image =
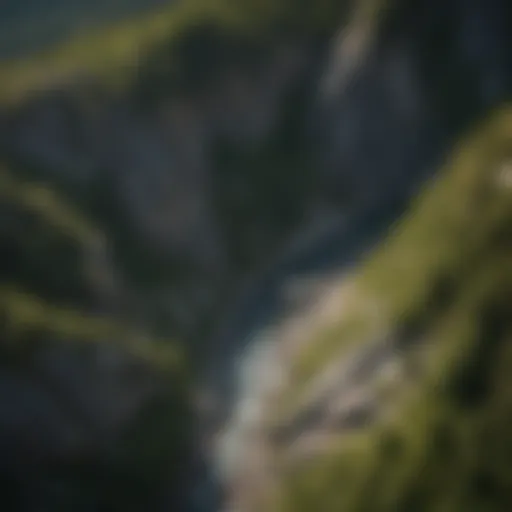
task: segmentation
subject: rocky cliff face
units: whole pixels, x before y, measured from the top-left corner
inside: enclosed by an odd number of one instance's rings
[[[92,78],[83,84],[58,84],[28,96],[14,107],[4,106],[1,115],[1,153],[3,162],[1,243],[6,259],[2,272],[1,312],[7,323],[1,332],[4,346],[1,393],[16,400],[3,400],[0,421],[4,451],[2,476],[13,510],[33,510],[37,505],[57,510],[81,507],[85,510],[156,510],[162,507],[182,509],[191,456],[189,384],[184,365],[173,358],[177,340],[187,340],[195,357],[211,350],[204,341],[204,328],[243,274],[270,253],[284,233],[299,223],[299,210],[311,200],[303,193],[289,197],[283,221],[274,222],[274,210],[281,207],[279,194],[287,180],[274,174],[280,161],[289,161],[292,155],[284,142],[283,120],[290,117],[289,97],[308,87],[315,46],[296,39],[257,43],[241,35],[233,36],[207,24],[190,27],[179,40],[148,57],[124,93],[108,92]],[[177,78],[167,71],[171,60],[180,61]],[[266,203],[268,188],[274,196]],[[279,140],[276,149],[269,141]]]
[[[313,333],[292,336],[292,341],[304,340],[283,370],[286,377],[268,407],[272,426],[262,428],[269,440],[267,467],[280,476],[280,485],[272,480],[276,510],[311,510],[314,506],[326,510],[433,510],[442,505],[451,510],[501,510],[510,499],[509,464],[493,452],[494,440],[505,451],[510,439],[504,433],[511,406],[506,377],[510,336],[510,229],[512,225],[510,188],[502,179],[510,173],[511,121],[509,109],[504,109],[459,146],[438,181],[426,189],[406,220],[392,231],[389,241],[337,289],[336,316],[326,316]],[[256,503],[252,498],[242,508],[252,510]]]
[[[319,101],[325,112],[321,131],[322,151],[328,173],[332,177],[331,186],[340,190],[352,187],[357,198],[366,197],[371,201],[389,198],[396,194],[408,194],[437,164],[436,159],[450,145],[454,135],[477,115],[509,98],[511,77],[507,37],[510,14],[504,2],[496,1],[485,6],[479,1],[462,3],[452,2],[434,3],[417,1],[406,7],[399,2],[389,7],[389,14],[378,15],[378,8],[366,16],[363,9],[332,45],[330,60],[321,82]],[[386,2],[381,2],[381,9],[385,9]]]
[[[244,342],[233,363],[230,384],[235,396],[217,440],[214,457],[216,468],[229,491],[225,510],[310,510],[318,507],[324,510],[374,510],[417,507],[423,501],[427,511],[436,506],[435,499],[410,502],[405,494],[422,491],[398,487],[393,497],[367,497],[379,470],[376,466],[363,467],[360,481],[337,475],[338,467],[346,467],[347,475],[360,464],[350,445],[380,443],[380,417],[400,421],[409,414],[399,405],[411,384],[409,378],[419,377],[417,365],[430,350],[418,342],[428,337],[427,332],[449,305],[452,280],[459,281],[457,268],[432,268],[436,258],[457,258],[465,252],[465,239],[454,234],[482,228],[481,251],[494,251],[491,233],[510,226],[508,193],[498,185],[473,219],[469,215],[458,227],[456,198],[460,193],[461,208],[472,209],[473,193],[508,166],[509,116],[504,114],[491,128],[482,128],[483,134],[464,142],[475,161],[452,159],[453,170],[441,167],[466,128],[508,100],[511,89],[511,71],[505,48],[510,48],[506,34],[511,20],[508,6],[499,2],[488,5],[446,3],[430,12],[432,6],[416,2],[412,7],[399,4],[385,16],[357,16],[333,45],[331,57],[318,85],[315,107],[323,176],[336,200],[353,201],[348,220],[360,234],[356,258],[364,256],[362,241],[371,229],[371,217],[357,214],[374,208],[384,219],[395,201],[413,196],[424,179],[439,169],[447,176],[425,199],[426,207],[409,211],[412,227],[400,227],[391,236],[391,246],[404,230],[414,232],[390,250],[390,260],[374,262],[374,273],[389,274],[388,288],[379,288],[383,301],[359,288],[359,278],[347,277],[352,261],[339,255],[337,271],[325,274],[319,259],[308,270],[322,291],[318,294],[306,282],[306,301],[288,318],[278,292],[292,279],[297,257],[289,259],[289,270],[265,285],[273,307],[255,324],[248,322],[232,341]],[[354,240],[338,227],[330,235],[340,243],[340,254],[354,254]],[[494,202],[503,202],[501,214],[488,223],[482,217]],[[462,494],[449,503],[463,511],[471,497]],[[394,304],[394,289],[404,288],[401,306]],[[446,242],[428,236],[438,230],[440,237],[446,220]],[[421,260],[430,243],[433,252],[431,264]],[[403,270],[386,267],[394,258],[403,263]],[[468,309],[452,321],[470,322]],[[449,392],[441,387],[436,389],[441,403]],[[478,25],[478,35],[474,41],[467,30]],[[427,403],[421,378],[419,402]],[[434,344],[445,336],[437,332],[430,335]],[[504,502],[489,499],[494,511]],[[508,269],[501,265],[497,271],[505,279]],[[328,456],[341,445],[339,458]],[[455,336],[448,343],[455,347],[461,340]],[[452,257],[442,253],[452,243]],[[436,303],[437,313],[430,311],[430,299]],[[403,346],[414,346],[412,357]],[[476,464],[470,471],[486,471]],[[443,48],[438,46],[442,26]],[[488,378],[472,374],[471,380]],[[216,389],[211,379],[206,387]],[[218,394],[225,397],[225,386]]]
[[[187,399],[182,367],[161,373],[153,365],[163,357],[157,338],[185,340],[192,359],[204,370],[211,390],[223,389],[215,378],[221,365],[230,387],[242,385],[235,378],[236,354],[247,345],[249,354],[268,354],[276,365],[276,385],[255,394],[262,415],[248,416],[258,449],[241,450],[234,456],[253,476],[227,484],[242,510],[263,510],[253,495],[267,496],[268,475],[283,490],[290,510],[312,507],[321,497],[308,489],[309,467],[296,478],[272,458],[301,455],[295,440],[312,447],[313,461],[323,461],[322,447],[330,449],[348,425],[363,425],[390,402],[377,397],[373,384],[374,367],[385,367],[403,384],[403,362],[394,339],[417,338],[416,333],[397,335],[393,317],[378,312],[388,306],[363,294],[363,306],[346,307],[359,295],[343,273],[370,245],[359,238],[370,232],[372,247],[427,178],[435,173],[456,139],[470,124],[508,99],[511,91],[510,42],[510,8],[505,0],[395,3],[391,10],[386,2],[356,2],[335,36],[330,19],[341,19],[329,0],[322,4],[317,27],[309,4],[285,21],[266,4],[252,12],[278,16],[269,24],[255,22],[253,31],[194,18],[138,60],[122,92],[105,88],[98,76],[60,81],[57,69],[48,68],[42,89],[0,113],[0,155],[8,167],[0,237],[8,262],[1,279],[6,285],[1,311],[17,328],[2,332],[7,345],[19,335],[30,346],[41,338],[41,350],[3,366],[1,393],[26,398],[27,409],[4,406],[0,423],[13,452],[5,471],[9,472],[30,439],[32,453],[42,453],[40,467],[18,462],[15,480],[41,490],[53,511],[81,500],[75,496],[93,496],[89,508],[156,510],[158,505],[144,503],[151,496],[169,506],[167,481],[182,482],[175,474],[176,461],[186,459]],[[267,334],[272,352],[258,351],[258,333],[270,320],[260,309],[278,302],[283,276],[314,273],[320,262],[331,269],[319,278],[310,310],[297,306],[301,321],[288,317]],[[40,469],[51,460],[60,482],[69,465],[78,465],[77,480],[83,471],[108,475],[108,491],[92,477],[88,490],[64,497],[40,479]],[[328,370],[323,358],[349,334],[332,334],[324,324],[347,322],[349,331],[367,323],[369,300],[382,322],[371,332],[356,336],[362,348],[334,357]],[[218,415],[229,431],[258,385],[255,378],[247,395],[232,389]],[[62,342],[97,339],[117,345],[85,349],[86,355]],[[280,399],[297,405],[284,419],[269,412]],[[130,481],[142,482],[138,497],[120,497]],[[318,489],[337,480],[336,471],[321,470]],[[334,483],[324,510],[340,510]],[[229,305],[240,289],[250,298],[232,309]],[[500,145],[508,142],[508,121],[501,121]],[[75,412],[56,402],[63,388]],[[222,336],[213,336],[220,318],[227,317]],[[326,328],[327,349],[315,349]],[[41,418],[39,431],[29,427],[33,417]],[[471,218],[457,229],[468,229],[479,220]],[[256,284],[244,285],[248,275],[257,275]],[[506,225],[505,207],[498,225]],[[503,188],[497,200],[508,201]],[[145,449],[149,437],[156,443]]]
[[[87,510],[97,510],[102,507],[144,506],[148,496],[168,486],[176,459],[183,456],[184,432],[188,414],[184,393],[184,367],[173,347],[158,341],[145,325],[130,317],[126,299],[130,287],[115,270],[106,238],[52,190],[2,169],[0,176],[2,204],[0,238],[3,258],[1,275],[0,306],[2,314],[1,337],[1,385],[2,405],[0,412],[2,459],[0,471],[5,506],[17,510],[31,510],[43,505],[56,510],[67,510],[79,503]],[[134,434],[132,424],[149,435],[155,421],[170,432],[170,437],[161,436],[158,449],[151,448]],[[140,464],[155,476],[154,481],[134,483],[128,495],[119,490],[139,469]],[[182,416],[180,425],[174,423],[174,414]],[[156,406],[158,410],[150,421],[147,416]],[[158,405],[166,401],[165,409]],[[163,411],[173,411],[171,416]]]

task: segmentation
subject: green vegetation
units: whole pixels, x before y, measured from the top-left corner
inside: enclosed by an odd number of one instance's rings
[[[62,342],[116,344],[121,350],[128,350],[134,355],[162,369],[175,371],[180,369],[183,362],[180,357],[177,348],[170,343],[156,340],[123,323],[108,318],[98,317],[69,308],[58,307],[19,290],[0,287],[0,312],[4,321],[3,335],[8,341],[10,348],[16,351],[22,351],[28,348],[40,348],[33,340],[51,340]]]
[[[133,322],[122,310],[114,314],[103,306],[104,280],[109,281],[113,272],[106,248],[105,236],[47,184],[24,180],[21,175],[3,169],[0,173],[0,211],[2,218],[0,237],[3,264],[0,274],[1,366],[30,375],[39,373],[33,366],[33,356],[49,347],[63,347],[64,353],[75,352],[87,360],[96,347],[114,347],[129,357],[136,367],[134,372],[128,364],[121,379],[137,379],[139,370],[161,383],[159,391],[126,427],[109,449],[110,457],[106,467],[92,455],[64,461],[64,466],[51,469],[69,496],[61,498],[59,511],[76,508],[76,504],[98,499],[107,510],[141,510],[152,493],[160,493],[171,481],[176,482],[188,448],[190,413],[189,409],[187,368],[179,347],[173,340],[162,339]],[[59,402],[64,411],[82,422],[82,417],[65,398]],[[39,384],[52,390],[51,378],[48,384],[43,375]],[[88,429],[87,415],[81,428]]]
[[[52,229],[73,240],[84,248],[93,247],[101,243],[101,234],[89,225],[85,219],[72,208],[59,198],[53,190],[44,184],[26,183],[17,179],[6,169],[0,169],[0,199],[3,204],[22,209],[27,212],[39,218],[42,223],[47,225]]]
[[[79,306],[84,295],[94,298],[94,286],[86,269],[87,258],[91,258],[90,250],[101,250],[105,244],[102,234],[64,201],[52,190],[41,184],[25,182],[4,168],[0,173],[0,205],[5,216],[12,224],[11,229],[5,229],[0,235],[6,269],[2,273],[3,282],[0,288],[0,308],[4,321],[4,334],[9,333],[7,340],[11,342],[28,334],[38,333],[43,339],[49,336],[63,341],[76,340],[92,342],[107,342],[119,343],[142,357],[165,367],[177,369],[180,365],[176,347],[167,342],[158,342],[140,333],[120,320],[92,315],[75,307],[76,302]],[[54,282],[55,274],[51,272],[53,266],[67,286],[61,288]],[[39,250],[32,254],[31,249],[35,238],[40,238]],[[19,284],[25,284],[29,291],[21,290]],[[104,268],[103,273],[108,274],[112,269]],[[102,263],[108,266],[108,260]]]
[[[422,193],[412,205],[410,214],[393,227],[388,238],[381,247],[363,267],[351,286],[353,290],[338,325],[329,325],[316,343],[301,356],[297,369],[300,381],[312,375],[342,347],[346,348],[359,340],[368,339],[373,333],[382,332],[383,325],[408,327],[428,321],[436,302],[443,299],[440,295],[454,292],[455,286],[470,274],[487,247],[495,231],[504,230],[508,221],[506,215],[510,202],[510,191],[498,185],[502,161],[506,162],[509,149],[503,141],[510,126],[510,117],[504,114],[470,142],[464,141],[455,152],[459,154],[449,169],[439,171],[441,176]],[[377,318],[368,312],[368,304],[380,313]]]
[[[0,241],[2,248],[3,263],[0,275],[3,285],[19,287],[56,303],[74,303],[89,310],[98,291],[91,272],[96,274],[96,280],[111,273],[105,251],[106,243],[102,233],[58,195],[47,183],[24,180],[17,174],[1,169],[0,174],[0,207],[5,218],[0,231]]]
[[[161,0],[90,0],[86,2],[79,0],[49,0],[42,4],[37,0],[3,0],[2,5],[2,15],[0,21],[0,58],[9,58],[25,55],[44,45],[60,41],[79,30],[96,25],[104,26],[116,20],[125,19],[144,12],[161,4]]]
[[[512,382],[510,378],[512,322],[510,291],[512,287],[512,190],[503,177],[511,172],[512,152],[512,108],[503,108],[473,136],[465,139],[438,179],[420,195],[407,217],[397,225],[386,243],[362,267],[356,283],[369,300],[379,300],[406,358],[408,343],[420,334],[427,348],[422,370],[406,386],[409,390],[399,401],[397,414],[355,434],[344,434],[329,456],[322,456],[290,471],[279,510],[297,512],[314,510],[331,511],[504,511],[512,502],[512,438],[508,429],[512,418]],[[341,331],[338,344],[345,343]]]
[[[512,178],[503,179],[504,173],[512,174],[512,109],[505,108],[464,142],[435,182],[429,184],[380,249],[356,271],[348,303],[337,323],[318,333],[298,359],[282,412],[287,417],[296,413],[303,393],[330,361],[343,357],[347,350],[387,336],[394,338],[406,361],[414,355],[413,342],[421,340],[425,353],[420,370],[398,392],[394,405],[400,412],[358,432],[340,435],[330,454],[288,470],[276,510],[280,512],[394,511],[502,512],[512,504],[512,440],[507,428],[512,418],[511,342],[512,230]],[[51,344],[81,347],[107,343],[129,351],[164,379],[163,389],[124,430],[112,450],[113,465],[90,482],[105,499],[104,510],[140,510],[147,506],[148,488],[177,484],[185,473],[179,463],[189,456],[190,428],[188,375],[177,345],[165,339],[174,322],[153,292],[179,289],[179,278],[195,271],[142,242],[132,224],[115,204],[118,184],[99,171],[98,181],[86,191],[65,183],[37,183],[0,169],[0,245],[4,262],[0,272],[1,364],[23,365],[32,352]],[[330,37],[349,14],[353,28],[375,36],[384,7],[391,7],[391,0],[279,0],[183,0],[154,12],[104,28],[94,29],[26,58],[0,62],[0,106],[16,106],[32,94],[63,83],[65,100],[77,88],[96,83],[116,91],[134,93],[130,103],[175,92],[194,94],[194,87],[205,88],[234,62],[264,61],[279,41],[307,41]],[[306,95],[300,90],[288,103],[273,136],[254,151],[216,144],[214,157],[216,206],[233,262],[245,271],[299,221],[317,184],[308,144],[301,137]],[[465,124],[477,90],[442,45],[431,43],[438,37],[431,30],[423,47],[426,77],[427,102],[457,126]],[[116,314],[110,312],[106,290],[116,288],[117,277],[122,285],[114,291]],[[132,325],[130,312],[141,305],[142,327]],[[233,191],[236,178],[250,190],[250,199]],[[457,37],[447,22],[444,36],[451,41]],[[45,176],[44,170],[34,169],[34,176]]]
[[[0,103],[13,104],[23,100],[28,93],[39,91],[55,83],[79,83],[84,77],[95,78],[115,88],[126,88],[137,74],[138,66],[160,48],[168,48],[191,28],[206,24],[221,27],[224,31],[248,36],[255,35],[260,39],[277,28],[312,32],[332,30],[339,21],[340,4],[333,0],[322,0],[322,9],[312,0],[303,1],[298,9],[294,2],[291,8],[289,2],[255,1],[234,2],[230,0],[186,0],[104,28],[91,29],[68,40],[30,56],[0,63]],[[173,65],[166,60],[165,66]]]

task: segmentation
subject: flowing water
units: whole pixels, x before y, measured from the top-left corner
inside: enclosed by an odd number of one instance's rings
[[[247,434],[253,426],[259,424],[263,413],[263,399],[268,391],[280,378],[280,359],[277,354],[278,342],[274,335],[274,329],[284,319],[301,313],[300,304],[294,308],[285,300],[287,287],[297,279],[303,279],[302,300],[311,299],[317,286],[344,272],[381,238],[386,229],[400,214],[405,206],[401,200],[388,206],[383,213],[382,209],[358,216],[350,223],[336,222],[308,240],[303,247],[297,247],[278,261],[264,276],[260,276],[234,307],[220,333],[214,341],[219,357],[212,363],[202,384],[202,390],[206,391],[216,408],[216,421],[212,427],[208,419],[200,419],[198,436],[210,439],[207,443],[202,442],[203,471],[193,489],[190,511],[195,512],[227,512],[222,495],[222,486],[237,474],[247,455]],[[309,282],[312,289],[308,290]]]

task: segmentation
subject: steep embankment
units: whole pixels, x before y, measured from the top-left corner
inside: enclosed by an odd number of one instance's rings
[[[36,0],[5,0],[0,7],[0,58],[18,58],[31,53],[50,44],[54,44],[79,31],[89,30],[93,27],[104,26],[116,20],[142,13],[163,3],[168,0],[152,0],[143,2],[139,0],[94,0],[87,2],[80,0],[52,0],[43,4]]]
[[[251,417],[239,450],[232,500],[242,510],[259,510],[265,492],[277,492],[275,510],[308,511],[317,508],[327,511],[350,510],[430,510],[440,506],[455,510],[503,510],[510,501],[510,462],[504,456],[511,441],[506,429],[512,408],[507,388],[512,314],[510,297],[511,281],[512,198],[511,189],[512,111],[505,108],[461,142],[435,182],[427,186],[403,221],[394,227],[386,243],[354,273],[333,286],[332,295],[319,298],[307,321],[317,319],[312,328],[278,331],[273,341],[281,351],[279,377],[266,401],[239,403],[238,408],[259,408],[261,414]],[[237,423],[236,413],[228,422]]]
[[[357,11],[353,21],[333,44],[332,56],[319,87],[316,120],[321,151],[320,164],[331,193],[339,200],[339,192],[363,211],[373,208],[382,215],[382,229],[392,220],[385,215],[390,203],[414,195],[421,179],[437,170],[453,147],[453,141],[482,113],[510,98],[511,70],[506,55],[509,6],[498,0],[485,8],[478,1],[464,7],[454,1],[433,7],[425,1],[413,5],[397,4],[392,12]],[[222,389],[220,404],[208,393],[206,398],[220,416],[220,439],[214,441],[214,467],[223,477],[229,500],[239,510],[260,510],[268,505],[258,501],[282,475],[272,455],[280,450],[273,442],[287,444],[312,428],[313,434],[298,442],[297,453],[331,449],[331,431],[371,424],[381,407],[387,407],[375,390],[374,374],[385,368],[383,379],[393,379],[403,371],[389,328],[392,321],[379,301],[364,295],[360,304],[350,278],[337,283],[333,275],[320,277],[319,294],[308,297],[307,290],[316,286],[306,281],[306,301],[287,319],[280,295],[301,256],[265,279],[247,307],[235,308],[232,330],[224,331],[225,348],[217,353],[220,363],[210,380]],[[313,255],[331,256],[353,248],[341,231],[326,238],[332,242],[304,252],[311,255],[309,273],[322,264]],[[366,329],[375,329],[356,348],[340,357],[330,357],[339,337],[350,339]],[[356,238],[372,228],[365,223],[361,218],[349,216]],[[315,333],[325,323],[336,322],[341,315],[345,320],[340,333],[333,327],[319,337]],[[464,250],[464,240],[450,236],[452,251]],[[303,505],[306,511],[322,503],[321,493]],[[416,328],[414,322],[405,321],[405,336]],[[288,390],[281,402],[275,395],[282,385]],[[437,239],[431,240],[433,251],[443,251],[449,243],[436,248]],[[469,27],[477,26],[481,37],[473,38]],[[457,195],[457,184],[444,193]],[[465,171],[459,171],[462,194]],[[441,25],[444,47],[438,44]],[[300,497],[289,507],[300,506]],[[398,287],[389,286],[390,295]],[[278,424],[273,430],[268,422]],[[398,249],[394,256],[401,261]],[[274,417],[273,408],[281,413]],[[438,284],[432,275],[434,289]],[[413,291],[418,283],[410,283]]]
[[[93,459],[73,473],[76,482],[69,487],[65,468],[81,459],[84,444],[74,443],[49,483],[20,463],[15,478],[23,489],[33,486],[50,509],[72,508],[89,496],[95,505],[150,510],[171,477],[168,464],[178,461],[175,441],[186,451],[189,438],[188,414],[180,415],[183,383],[171,372],[172,385],[153,386],[153,369],[139,370],[140,360],[101,349],[90,360],[61,341],[50,354],[53,337],[94,340],[96,331],[121,345],[136,332],[148,333],[144,338],[179,339],[197,343],[189,352],[198,358],[219,357],[222,376],[228,378],[227,416],[238,400],[233,357],[251,335],[273,314],[279,317],[281,282],[293,274],[333,263],[351,242],[343,237],[315,238],[296,260],[273,261],[291,235],[328,210],[345,217],[356,241],[362,233],[354,222],[373,208],[377,218],[395,202],[407,201],[425,177],[432,173],[457,134],[477,117],[509,97],[511,81],[508,0],[362,1],[341,4],[334,0],[295,2],[247,0],[243,2],[188,0],[166,9],[89,34],[25,60],[0,65],[0,154],[25,185],[41,184],[27,197],[44,222],[34,226],[9,205],[2,220],[2,243],[10,262],[1,280],[13,285],[2,304],[4,314],[45,335],[41,356],[59,360],[46,373],[57,383],[43,400],[32,395],[14,430],[8,425],[13,409],[7,401],[1,425],[6,425],[6,445],[20,431],[31,432],[32,407],[41,405],[40,417],[51,418],[50,434],[34,443],[46,454],[68,422],[66,414],[56,413],[52,396],[64,388],[79,414],[97,422],[103,443],[86,436],[95,446]],[[297,364],[296,385],[289,401],[291,417],[296,398],[298,419],[275,435],[286,441],[323,414],[323,404],[346,403],[340,381],[327,375],[325,383],[309,386],[306,377],[320,375],[331,345],[305,352],[312,356],[303,367],[295,354],[303,345],[291,343],[284,361]],[[263,264],[272,267],[246,305],[235,309],[227,333],[209,344],[211,327],[245,277]],[[392,354],[388,345],[366,345],[366,350],[354,352],[354,359],[333,358],[333,373],[365,380],[375,364]],[[62,225],[62,219],[75,219],[69,208],[58,207],[48,218],[45,207],[55,194],[100,230],[102,242],[90,241],[83,222]],[[320,323],[339,314],[337,286],[333,283],[332,294],[321,285],[315,300],[327,305],[316,308]],[[296,334],[272,333],[273,339],[301,339],[307,348],[317,326],[310,314],[289,328]],[[0,389],[5,394],[19,393],[33,377],[31,370],[16,376],[14,386],[7,366],[2,371],[8,384]],[[54,234],[62,229],[85,233],[86,243],[69,243]],[[103,475],[84,490],[75,486],[83,472]],[[180,474],[170,495],[182,494],[183,465],[174,465]],[[357,331],[365,321],[365,309],[345,329]],[[72,490],[73,497],[54,491],[56,482]],[[356,11],[348,26],[344,22],[345,6]],[[368,416],[349,415],[358,425]],[[122,450],[124,435],[131,439],[128,450]],[[361,365],[368,369],[360,373],[349,370]],[[352,296],[349,285],[341,303]],[[171,422],[181,433],[170,435]],[[335,31],[341,27],[339,38],[330,42]],[[362,223],[361,231],[378,229]],[[134,464],[122,464],[126,453]],[[146,452],[148,437],[156,442]],[[87,331],[74,333],[77,323]],[[180,397],[167,397],[170,388]],[[53,192],[40,194],[41,186]]]
[[[20,400],[3,400],[0,409],[1,442],[5,449],[0,484],[9,490],[10,510],[33,510],[42,506],[55,510],[133,510],[182,509],[190,456],[189,382],[184,367],[164,357],[177,346],[171,340],[201,340],[202,330],[242,274],[280,241],[283,232],[300,222],[305,205],[311,201],[305,179],[284,202],[280,194],[305,152],[295,152],[302,128],[290,129],[297,113],[291,108],[304,100],[316,47],[315,37],[303,33],[283,37],[274,29],[263,39],[273,21],[274,3],[233,8],[229,4],[194,1],[83,36],[34,57],[1,64],[0,157],[14,172],[2,174],[0,243],[5,261],[1,271],[2,357],[0,372],[0,395]],[[255,31],[244,31],[254,23],[254,11],[261,22]],[[275,211],[284,212],[283,222],[275,223]]]
[[[0,443],[2,450],[0,469],[3,505],[11,510],[31,510],[43,506],[56,510],[68,510],[80,504],[83,510],[115,509],[140,510],[172,488],[169,506],[180,497],[175,485],[183,476],[176,473],[177,462],[186,458],[188,407],[186,400],[186,369],[177,345],[167,340],[158,340],[145,325],[137,324],[123,307],[122,296],[128,289],[113,266],[106,238],[56,193],[43,184],[21,179],[18,174],[0,169],[0,206],[1,210],[0,243],[2,258],[0,296],[0,397]]]
[[[226,324],[221,324],[220,334],[211,341],[217,352],[205,363],[207,374],[200,379],[198,396],[199,406],[198,445],[204,447],[203,456],[210,462],[208,481],[199,482],[197,492],[199,496],[213,491],[212,486],[228,486],[228,493],[245,479],[254,487],[257,482],[243,475],[244,469],[256,465],[261,446],[253,444],[266,420],[266,402],[272,399],[272,394],[283,377],[283,362],[299,348],[289,332],[313,332],[324,312],[321,304],[336,291],[336,286],[350,270],[352,265],[375,245],[389,226],[403,211],[404,204],[388,205],[386,212],[381,209],[357,217],[348,222],[335,222],[298,243],[293,243],[267,273],[261,275],[228,312]],[[236,475],[236,484],[231,481]]]

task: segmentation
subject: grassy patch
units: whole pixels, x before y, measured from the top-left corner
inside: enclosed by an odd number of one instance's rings
[[[299,358],[296,371],[300,381],[312,376],[342,347],[352,346],[349,340],[367,340],[370,334],[383,325],[400,325],[415,317],[427,317],[429,308],[436,308],[436,287],[445,282],[447,287],[454,287],[471,273],[474,266],[487,252],[494,239],[507,230],[511,200],[511,191],[498,186],[498,173],[504,160],[512,157],[510,149],[505,142],[512,134],[512,115],[506,110],[475,136],[465,141],[455,150],[456,156],[440,173],[440,178],[429,184],[413,205],[409,214],[394,227],[388,238],[368,260],[359,266],[359,274],[354,281],[354,293],[357,297],[336,325],[328,325]],[[372,312],[372,304],[377,304],[382,311],[377,323]]]
[[[74,240],[83,247],[93,247],[101,242],[101,234],[91,226],[85,219],[66,203],[50,188],[43,184],[27,183],[15,178],[13,173],[5,169],[0,168],[0,201],[6,205],[12,205],[36,216],[46,225],[64,236]]]
[[[405,319],[417,315],[426,322],[430,349],[425,363],[425,372],[416,380],[394,419],[341,439],[339,449],[333,446],[332,454],[309,463],[289,476],[279,510],[299,512],[317,508],[326,512],[335,511],[498,511],[505,510],[512,499],[511,463],[512,439],[507,428],[512,417],[511,366],[512,314],[510,296],[512,285],[512,191],[497,181],[497,172],[512,156],[512,110],[504,108],[473,136],[465,139],[437,180],[427,188],[387,242],[361,268],[358,284],[370,296],[378,297],[385,303],[390,323],[399,329]],[[448,277],[453,289],[438,308],[432,298],[439,275]]]
[[[2,276],[3,282],[0,287],[0,312],[3,319],[5,342],[17,344],[27,339],[50,337],[61,341],[100,342],[116,343],[144,359],[162,365],[180,366],[179,356],[175,346],[171,343],[154,340],[117,320],[106,317],[95,317],[77,307],[91,287],[84,266],[83,258],[87,258],[87,251],[103,247],[105,242],[101,232],[97,230],[83,217],[58,196],[54,191],[46,186],[17,179],[13,173],[2,168],[0,172],[0,204],[8,221],[12,219],[14,231],[2,233],[2,240],[4,263],[11,270]],[[21,253],[12,252],[19,240]],[[29,255],[34,239],[38,241],[33,252]],[[64,286],[57,285],[61,276]],[[30,286],[30,291],[25,291],[23,285]],[[18,263],[10,260],[17,257]]]
[[[28,93],[36,92],[61,83],[77,83],[84,77],[94,77],[115,88],[126,87],[137,73],[140,64],[156,49],[169,46],[183,34],[193,27],[206,23],[221,27],[227,32],[243,33],[247,37],[264,38],[266,33],[278,27],[282,30],[287,27],[295,31],[314,33],[320,31],[331,30],[337,19],[336,14],[341,10],[338,3],[331,0],[324,0],[319,8],[316,2],[306,1],[297,7],[286,2],[255,1],[235,2],[228,0],[187,0],[102,28],[90,29],[67,40],[28,57],[9,60],[0,63],[0,103],[13,104],[25,98]]]
[[[3,286],[0,290],[0,313],[3,319],[5,340],[3,346],[18,351],[34,347],[33,339],[50,339],[67,343],[111,343],[129,351],[142,359],[162,367],[178,369],[183,362],[176,346],[166,341],[156,340],[123,323],[101,316],[96,316],[73,309],[55,306],[40,298],[23,291]]]

